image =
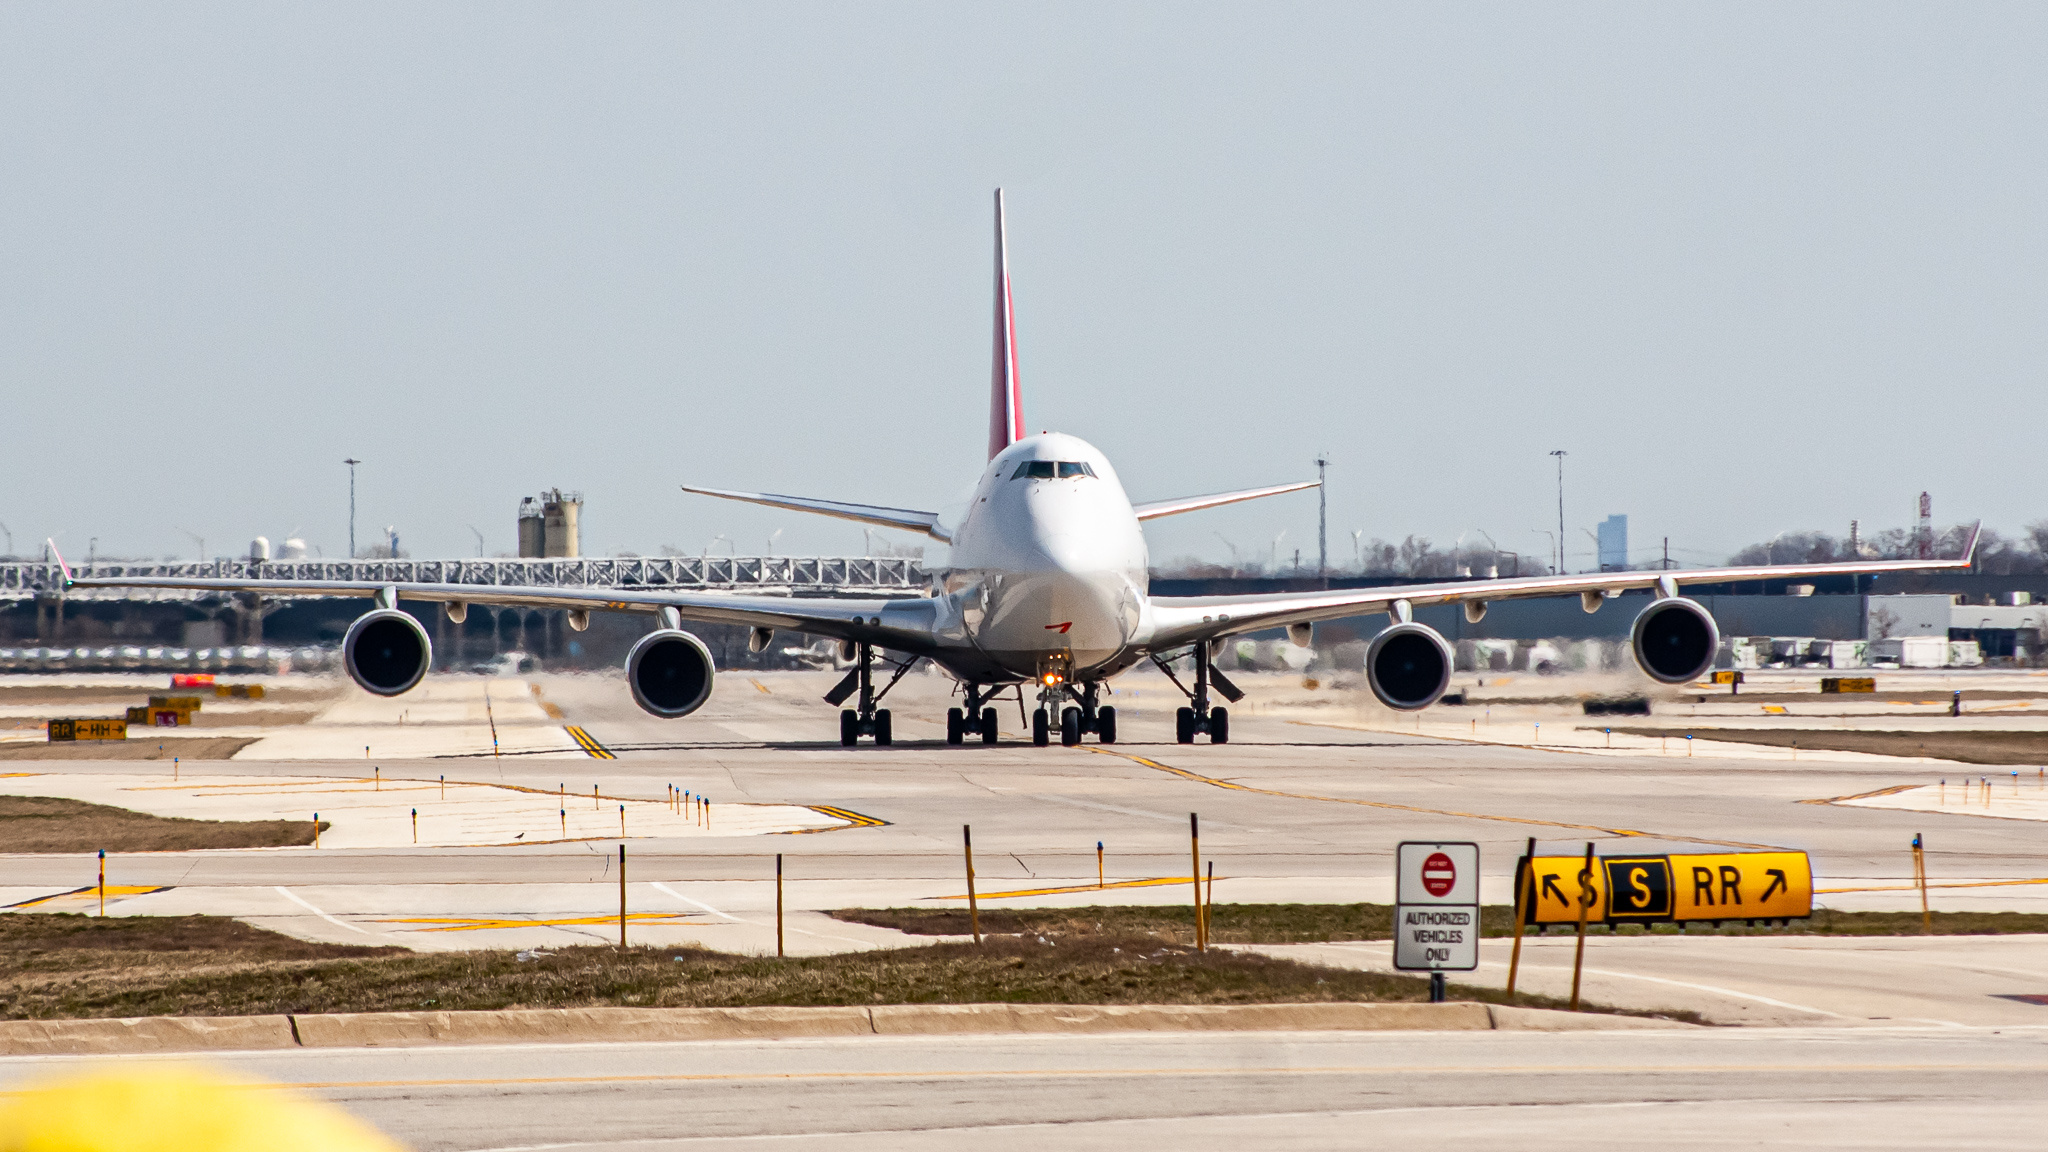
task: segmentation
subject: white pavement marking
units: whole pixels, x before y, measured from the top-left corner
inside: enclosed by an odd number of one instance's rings
[[[283,886],[276,886],[275,889],[279,894],[309,910],[322,919],[344,929],[376,937],[388,936],[388,934],[376,932],[343,921],[327,913]]]

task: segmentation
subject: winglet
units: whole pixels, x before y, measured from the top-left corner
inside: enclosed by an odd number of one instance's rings
[[[74,582],[73,575],[54,543],[54,538],[47,538],[46,542],[56,560],[64,579],[64,584],[68,589]]]
[[[1964,567],[1973,564],[1974,554],[1981,534],[1982,524],[1981,518],[1975,523],[1967,540],[1960,559]]]

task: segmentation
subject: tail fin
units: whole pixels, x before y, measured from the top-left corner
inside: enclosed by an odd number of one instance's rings
[[[1021,386],[1018,380],[1014,319],[1006,245],[1002,189],[995,190],[995,276],[994,338],[989,436],[989,458],[993,458],[1025,435],[1021,399]]]

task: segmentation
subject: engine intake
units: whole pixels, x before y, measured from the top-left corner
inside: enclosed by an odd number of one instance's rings
[[[1364,659],[1370,688],[1378,699],[1391,708],[1406,711],[1420,710],[1436,702],[1448,688],[1453,662],[1452,650],[1443,636],[1425,625],[1405,621],[1382,630],[1370,643]]]
[[[380,608],[365,614],[352,623],[344,637],[342,647],[344,665],[351,678],[367,692],[386,697],[402,694],[418,684],[432,664],[431,641],[422,626],[410,614],[391,608]]]
[[[679,718],[697,710],[709,698],[714,680],[714,662],[706,646],[694,634],[674,629],[660,629],[641,638],[630,651],[625,662],[626,676],[635,702],[647,713],[663,718]]]
[[[1702,605],[1690,599],[1669,597],[1656,600],[1639,614],[1633,624],[1631,643],[1635,659],[1645,673],[1662,683],[1673,684],[1694,680],[1710,669],[1719,646],[1719,632],[1713,617]]]

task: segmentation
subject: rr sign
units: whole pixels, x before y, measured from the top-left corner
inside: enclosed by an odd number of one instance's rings
[[[1592,882],[1594,900],[1587,914],[1588,921],[1607,924],[1791,919],[1811,916],[1812,878],[1809,858],[1802,852],[1742,852],[1722,854],[1597,857]],[[1583,857],[1538,857],[1534,859],[1535,899],[1523,921],[1529,925],[1576,924]],[[1517,889],[1526,892],[1524,876],[1531,863],[1525,858],[1517,863]]]

